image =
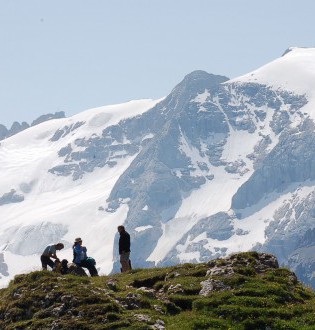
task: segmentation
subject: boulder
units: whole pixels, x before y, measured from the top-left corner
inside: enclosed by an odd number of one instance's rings
[[[68,274],[70,274],[80,276],[88,276],[82,267],[80,267],[73,263],[69,263],[71,264],[68,264]]]

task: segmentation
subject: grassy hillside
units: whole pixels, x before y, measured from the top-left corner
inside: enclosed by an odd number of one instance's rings
[[[300,284],[293,273],[286,269],[278,268],[276,259],[270,255],[250,252],[237,254],[225,259],[219,259],[202,264],[186,264],[166,268],[138,269],[126,274],[89,278],[70,275],[61,275],[53,272],[39,271],[24,275],[16,276],[7,288],[0,290],[0,329],[144,329],[166,329],[175,330],[193,329],[197,330],[208,329],[300,329],[315,329],[315,295],[313,291]]]

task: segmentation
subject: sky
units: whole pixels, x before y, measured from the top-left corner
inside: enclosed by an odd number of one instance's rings
[[[135,0],[0,0],[0,123],[10,127],[14,121],[30,123],[42,114],[65,111],[67,117],[90,108],[145,98],[157,99],[167,95],[186,75],[194,70],[201,70],[234,78],[256,69],[282,55],[289,46],[315,47],[315,25],[314,21],[315,1],[311,0]]]

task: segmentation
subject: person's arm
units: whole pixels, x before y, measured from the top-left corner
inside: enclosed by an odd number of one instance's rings
[[[126,251],[130,251],[130,236],[131,235],[127,234],[126,247]]]
[[[87,257],[87,249],[84,245],[84,247],[82,247],[82,250],[84,254],[84,259],[88,258]]]
[[[59,260],[56,254],[56,250],[55,248],[53,253],[53,251],[49,251],[49,257],[53,258],[54,259]]]
[[[59,259],[56,254],[57,253],[53,254],[51,252],[49,256],[54,259],[59,260]]]
[[[120,234],[119,243],[119,254],[121,255],[123,252],[123,240],[121,235]]]
[[[77,257],[77,253],[76,252],[75,247],[73,247],[73,262],[75,262]]]

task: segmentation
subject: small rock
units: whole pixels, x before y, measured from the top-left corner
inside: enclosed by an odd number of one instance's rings
[[[82,267],[80,267],[73,263],[69,263],[71,264],[68,264],[68,273],[74,275],[81,276],[85,276],[85,277],[89,276],[87,275]]]
[[[175,278],[181,275],[177,272],[176,271],[168,273],[165,277],[165,281],[168,281],[170,279]]]
[[[63,314],[65,309],[65,305],[63,303],[62,305],[57,307],[53,308],[52,313],[53,315],[58,317],[62,315]]]
[[[17,299],[21,297],[21,294],[20,294],[16,292],[14,292],[13,297],[13,298]]]
[[[119,300],[119,304],[124,308],[129,309],[139,309],[141,306],[141,302],[140,300],[142,296],[139,294],[132,293],[128,293],[125,299],[117,299]]]
[[[57,321],[53,321],[51,325],[51,326],[50,330],[58,330],[63,328],[63,327],[59,325]]]
[[[80,311],[77,316],[79,318],[83,318],[85,315],[83,311]]]
[[[181,284],[177,284],[175,285],[170,285],[167,291],[168,291],[169,294],[174,294],[183,293],[184,291]]]
[[[108,288],[114,291],[118,290],[117,289],[117,282],[115,280],[111,279],[107,282],[107,284]]]
[[[228,276],[234,274],[234,271],[232,267],[230,266],[215,266],[207,271],[206,276],[221,276],[223,275]]]
[[[151,326],[152,329],[157,330],[165,330],[165,324],[163,320],[157,320],[155,324]]]
[[[73,298],[73,296],[71,295],[63,295],[60,300],[61,300],[62,303],[69,303]]]
[[[139,292],[145,296],[152,298],[156,297],[155,296],[155,291],[154,289],[150,289],[145,287],[141,287],[137,289],[137,292]]]
[[[149,322],[151,321],[151,317],[147,315],[141,314],[134,314],[134,316],[138,321],[145,322]]]
[[[232,289],[221,281],[212,279],[208,279],[200,283],[202,287],[202,288],[199,293],[199,295],[205,296],[209,296],[211,295],[213,291],[224,291]]]
[[[165,312],[163,310],[162,306],[158,305],[153,305],[154,310],[155,310],[161,314],[165,314]]]

